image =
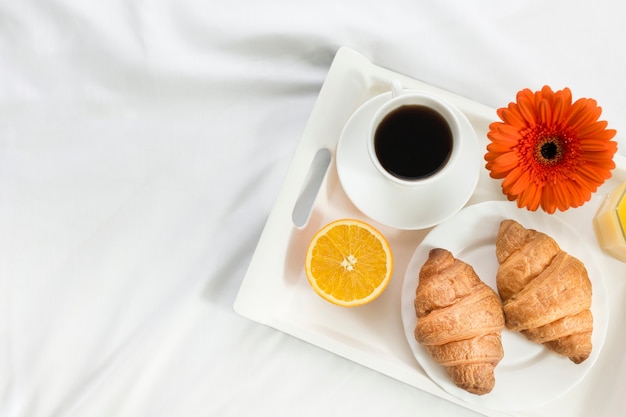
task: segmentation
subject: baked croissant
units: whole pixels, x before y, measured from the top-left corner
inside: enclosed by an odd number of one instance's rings
[[[559,245],[548,235],[531,229],[527,229],[514,220],[504,220],[500,226],[496,241],[496,256],[500,265],[496,277],[497,289],[503,301],[503,307],[507,328],[521,332],[530,340],[544,345],[549,349],[568,358],[575,363],[581,363],[590,355],[592,348],[591,338],[593,327],[593,319],[591,311],[592,287],[586,268],[582,262],[560,249]]]
[[[420,270],[414,305],[418,321],[414,331],[415,339],[426,348],[434,360],[444,366],[452,381],[459,387],[474,394],[482,395],[490,392],[495,385],[494,369],[503,357],[503,349],[501,341],[501,332],[504,327],[504,318],[500,299],[494,290],[481,281],[469,264],[455,258],[448,250],[438,248],[430,250],[429,257]]]

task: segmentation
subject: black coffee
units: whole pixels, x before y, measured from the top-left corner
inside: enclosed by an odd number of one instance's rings
[[[434,109],[420,105],[405,105],[389,113],[380,123],[375,133],[374,142],[375,153],[382,166],[391,174],[401,179],[413,180],[425,178],[434,174],[446,164],[451,154],[453,143],[452,132],[445,118]]]

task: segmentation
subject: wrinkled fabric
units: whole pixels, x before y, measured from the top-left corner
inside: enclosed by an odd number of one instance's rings
[[[380,65],[495,108],[508,104],[520,88],[571,87],[574,96],[597,98],[610,127],[626,132],[626,55],[623,48],[625,6],[606,0],[590,2],[503,2],[494,0],[421,2],[400,0],[368,4],[351,0],[320,0],[309,2],[231,0],[227,2],[145,0],[94,2],[72,0],[26,1],[1,0],[0,5],[0,415],[27,417],[74,416],[290,416],[381,415],[476,416],[473,412],[282,333],[235,315],[231,307],[336,50],[347,45]],[[597,405],[597,415],[620,415],[621,401]]]

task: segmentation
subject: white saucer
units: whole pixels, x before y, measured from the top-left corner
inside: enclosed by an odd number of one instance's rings
[[[426,183],[420,186],[404,187],[389,181],[381,175],[370,159],[367,144],[370,123],[377,109],[392,97],[389,92],[371,98],[355,111],[344,127],[338,144],[336,156],[337,168],[340,181],[347,195],[357,208],[377,222],[399,229],[412,230],[428,228],[438,224],[454,214],[464,206],[472,195],[477,184],[481,160],[478,142],[473,128],[465,116],[459,110],[454,109],[460,122],[463,139],[462,157],[449,175],[437,182]],[[442,190],[456,190],[452,192],[442,192]]]
[[[418,362],[431,379],[449,393],[469,403],[499,410],[515,411],[538,407],[562,396],[583,380],[595,363],[601,351],[606,336],[609,317],[607,294],[602,276],[592,252],[573,228],[555,216],[540,212],[532,212],[517,208],[515,203],[491,201],[466,207],[450,219],[431,230],[416,250],[407,267],[402,289],[401,310],[405,336]],[[563,250],[583,261],[593,285],[592,310],[594,325],[592,340],[593,347],[590,357],[578,365],[538,344],[531,342],[519,333],[505,329],[502,333],[504,357],[495,369],[496,385],[490,393],[482,396],[471,394],[454,385],[443,367],[434,361],[423,346],[416,342],[413,332],[417,322],[414,305],[415,290],[417,286],[419,271],[426,260],[431,249],[438,247],[448,249],[456,257],[470,264],[482,280],[497,292],[495,277],[498,265],[495,253],[495,240],[500,223],[503,219],[514,219],[525,227],[541,231],[553,237]]]

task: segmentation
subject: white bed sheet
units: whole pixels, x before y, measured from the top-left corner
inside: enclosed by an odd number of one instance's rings
[[[493,0],[394,1],[369,4],[354,0],[319,0],[311,2],[232,0],[219,3],[187,0],[85,2],[77,0],[21,1],[0,0],[0,416],[227,416],[414,415],[470,417],[476,414],[282,333],[236,315],[231,306],[335,52],[343,45],[358,51],[375,63],[496,108],[507,104],[521,87],[570,86],[575,96],[596,98],[622,145],[626,127],[626,25],[626,6],[610,0],[505,2]],[[614,403],[598,404],[598,416],[625,416],[626,407],[617,390]],[[608,389],[626,385],[626,362],[621,361],[623,381],[615,381]]]

